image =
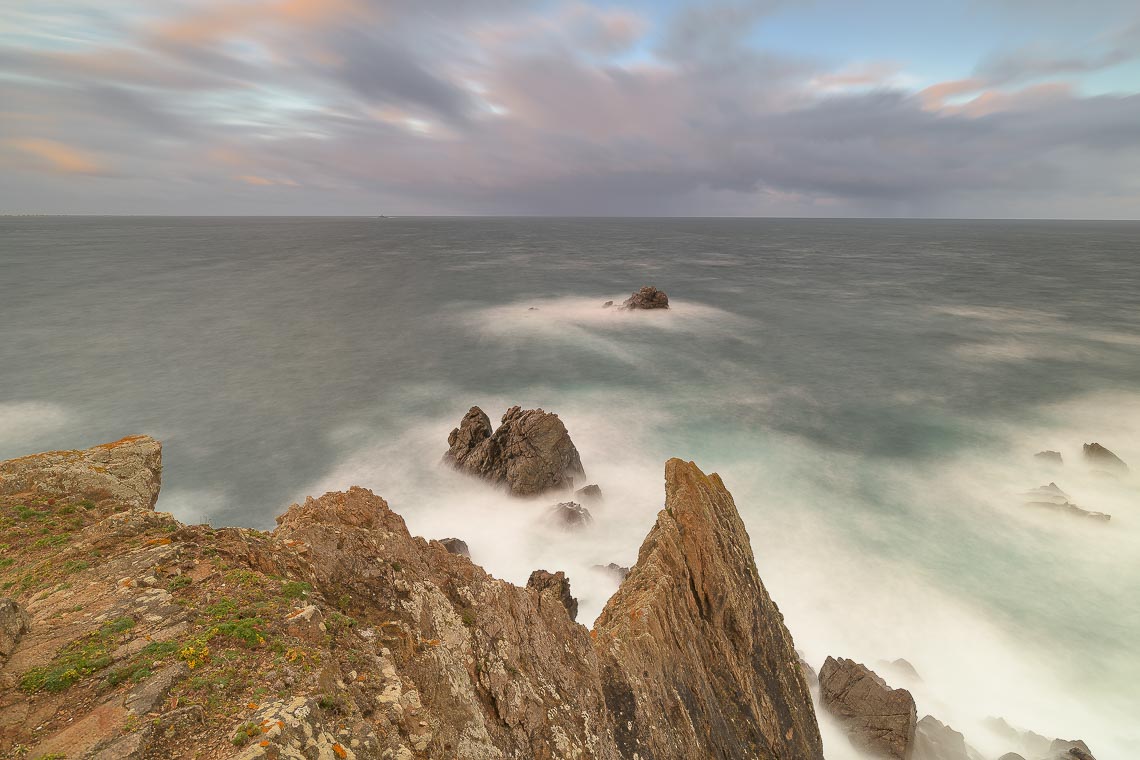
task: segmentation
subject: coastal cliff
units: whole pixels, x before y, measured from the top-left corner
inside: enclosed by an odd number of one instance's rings
[[[809,692],[784,621],[759,579],[745,527],[721,479],[676,458],[666,463],[666,502],[629,573],[592,630],[574,622],[556,587],[522,588],[500,580],[442,543],[413,536],[383,498],[358,487],[289,507],[274,531],[183,525],[166,513],[153,511],[161,475],[161,446],[151,438],[135,437],[84,451],[43,454],[0,464],[0,598],[0,741],[0,756],[91,758],[396,758],[579,758],[586,759],[747,758],[821,760],[823,753]]]

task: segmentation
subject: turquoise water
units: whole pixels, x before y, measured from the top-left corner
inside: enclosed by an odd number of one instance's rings
[[[979,724],[989,714],[1044,734],[1084,738],[1101,760],[1124,760],[1140,741],[1134,716],[1140,713],[1140,300],[1140,223],[751,220],[21,218],[0,220],[0,458],[146,432],[164,440],[164,491],[159,506],[186,520],[265,527],[291,502],[326,489],[365,484],[388,498],[415,531],[434,537],[460,534],[490,571],[517,582],[539,564],[569,569],[587,621],[611,589],[586,569],[594,562],[630,563],[662,500],[662,463],[678,455],[721,473],[746,518],[761,572],[800,646],[817,666],[828,653],[873,661],[906,657],[924,677],[913,689],[921,711],[949,722],[985,751],[1006,751]],[[542,504],[514,502],[437,467],[449,431],[473,403],[495,418],[515,403],[559,412],[569,428],[591,478],[609,495],[588,535],[555,535],[541,522]],[[1052,479],[1082,505],[1114,514],[1109,526],[1093,525],[1025,508],[1019,495]],[[675,306],[666,314],[627,314],[599,308],[645,283],[667,290]],[[1132,465],[1130,476],[1107,480],[1081,465],[1081,443],[1099,440]],[[1060,449],[1067,463],[1058,471],[1034,463],[1033,452]],[[846,750],[829,741],[829,758]]]

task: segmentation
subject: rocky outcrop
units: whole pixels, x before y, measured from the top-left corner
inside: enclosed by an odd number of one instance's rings
[[[1027,506],[1054,511],[1073,516],[1097,521],[1106,522],[1111,519],[1111,515],[1082,508],[1072,503],[1069,496],[1052,481],[1048,485],[1039,487],[1027,493]]]
[[[151,509],[157,501],[161,480],[161,444],[150,436],[131,436],[84,450],[54,451],[0,462],[0,495],[53,499],[66,498],[76,501],[86,500],[98,503],[111,502],[121,507]]]
[[[94,504],[66,495],[39,497],[33,472],[19,496],[0,496],[0,513],[8,517],[0,576],[18,605],[0,604],[0,629],[19,642],[0,663],[0,757],[19,747],[29,755],[124,760],[187,760],[192,757],[390,760],[457,757],[466,760],[597,760],[739,758],[822,760],[812,704],[781,616],[760,582],[740,516],[718,476],[705,477],[694,465],[674,460],[667,465],[666,506],[596,632],[573,622],[574,602],[565,574],[535,572],[527,589],[496,579],[440,542],[415,538],[383,499],[359,487],[292,505],[273,532],[181,525],[169,515],[107,499]],[[64,538],[41,542],[47,525]]]
[[[463,540],[456,538],[444,538],[439,541],[442,546],[450,553],[470,558],[470,551],[468,545]]]
[[[463,472],[477,476],[491,483],[504,486],[514,495],[523,496],[535,495],[550,491],[571,489],[585,477],[579,454],[558,415],[538,409],[524,410],[515,405],[503,415],[500,426],[492,432],[489,417],[478,407],[472,407],[448,438],[449,448],[443,461]]]
[[[821,705],[839,719],[853,745],[864,751],[899,760],[911,760],[914,748],[916,725],[916,708],[912,695],[904,689],[891,689],[886,682],[865,666],[852,660],[828,657],[819,672]]]
[[[621,308],[629,310],[646,309],[669,309],[669,299],[665,293],[652,286],[644,286],[624,301]]]
[[[590,484],[579,489],[574,492],[574,498],[581,503],[600,503],[602,500],[602,492],[599,486],[595,484]]]
[[[1086,462],[1099,470],[1115,474],[1126,474],[1129,470],[1128,466],[1114,453],[1100,444],[1095,442],[1083,444],[1083,455]]]
[[[1045,464],[1054,465],[1063,465],[1063,459],[1061,453],[1057,451],[1046,450],[1036,453],[1034,456],[1037,461]]]
[[[594,565],[591,569],[608,576],[618,582],[619,584],[627,578],[630,572],[630,568],[613,563],[609,563],[606,565]]]
[[[1066,740],[1058,739],[1053,741],[1050,747],[1050,755],[1044,760],[1095,760],[1095,759],[1085,742],[1078,740]]]
[[[551,506],[550,511],[551,522],[558,527],[569,530],[573,530],[585,528],[593,524],[593,518],[588,509],[575,502],[564,502]]]
[[[15,650],[16,646],[29,628],[30,618],[27,613],[15,600],[8,598],[0,598],[0,662],[8,658]]]
[[[982,756],[967,744],[964,736],[931,716],[926,715],[916,724],[914,745],[913,760],[983,760]]]
[[[823,751],[807,685],[782,616],[759,579],[748,536],[732,498],[718,475],[706,476],[694,463],[673,459],[666,464],[666,505],[641,547],[637,562],[594,624],[606,705],[613,719],[616,747],[625,760],[671,760],[675,758],[745,758],[822,760]]]
[[[563,570],[553,573],[543,570],[535,570],[530,575],[527,584],[527,588],[537,591],[541,598],[546,598],[548,594],[565,608],[571,620],[576,620],[578,608],[578,603],[571,593],[570,583]]]

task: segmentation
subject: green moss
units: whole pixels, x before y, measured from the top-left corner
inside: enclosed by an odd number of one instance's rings
[[[110,653],[115,646],[118,635],[132,628],[135,621],[127,616],[103,624],[100,629],[69,644],[47,665],[31,669],[21,678],[20,689],[29,693],[45,690],[51,692],[61,692],[82,679],[107,667],[113,663]]]
[[[283,584],[281,592],[286,599],[295,600],[307,597],[311,591],[311,587],[309,583],[294,581],[288,581]]]

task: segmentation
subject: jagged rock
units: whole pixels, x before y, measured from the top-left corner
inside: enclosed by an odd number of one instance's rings
[[[810,688],[817,688],[819,683],[818,675],[814,669],[805,659],[802,652],[796,649],[796,653],[801,669],[802,669],[806,680]]]
[[[1086,462],[1093,466],[1114,474],[1123,474],[1129,471],[1128,466],[1114,453],[1100,444],[1095,442],[1083,444],[1083,455]]]
[[[610,576],[617,580],[619,584],[624,581],[630,572],[630,568],[619,565],[615,563],[609,563],[606,565],[593,565],[592,569]]]
[[[1042,735],[1032,731],[1021,730],[1010,725],[1005,719],[998,717],[989,717],[983,722],[991,731],[1007,740],[1011,744],[1022,754],[1030,758],[1040,758],[1048,752],[1051,744],[1051,740]]]
[[[916,725],[914,745],[913,760],[982,760],[981,756],[965,742],[965,736],[927,714]]]
[[[0,662],[12,654],[25,633],[29,630],[31,619],[27,612],[14,600],[9,598],[0,598]]]
[[[532,572],[527,583],[527,588],[537,591],[541,597],[546,596],[548,592],[552,594],[566,610],[571,620],[576,620],[578,608],[578,602],[572,595],[569,581],[564,572],[560,571],[553,573],[540,569]]]
[[[439,541],[449,553],[470,558],[470,553],[468,545],[462,540],[454,537],[441,539]]]
[[[1078,740],[1070,740],[1056,739],[1052,743],[1049,750],[1050,754],[1046,760],[1095,760],[1095,759],[1085,742]]]
[[[591,484],[581,488],[574,492],[575,499],[581,503],[600,503],[602,500],[602,492],[599,486],[595,484]]]
[[[1046,486],[1042,486],[1027,493],[1027,506],[1052,510],[1078,517],[1107,522],[1112,518],[1110,514],[1088,510],[1078,506],[1069,501],[1070,497],[1052,481]]]
[[[821,704],[841,721],[852,744],[860,749],[900,760],[911,760],[917,720],[915,703],[910,693],[904,689],[891,689],[886,682],[865,666],[852,660],[828,657],[819,672]]]
[[[1063,465],[1063,459],[1061,453],[1057,451],[1046,450],[1036,453],[1034,456],[1036,460],[1043,463],[1053,465]]]
[[[549,509],[553,523],[565,529],[580,529],[592,525],[593,519],[588,509],[575,502],[565,502],[554,505]]]
[[[628,577],[607,604],[594,626],[607,707],[612,717],[618,750],[624,759],[669,760],[673,758],[745,758],[823,760],[823,751],[809,690],[781,615],[759,578],[745,525],[719,475],[706,476],[694,463],[672,458],[666,465],[666,499]]]
[[[541,409],[524,410],[515,405],[503,415],[501,425],[492,432],[489,418],[481,409],[473,406],[448,437],[449,449],[443,460],[459,470],[505,486],[512,494],[521,496],[534,495],[553,490],[572,489],[576,481],[585,477],[579,454],[562,422],[556,414],[546,412]]]
[[[110,501],[121,507],[152,509],[157,501],[161,480],[161,444],[150,436],[137,435],[83,450],[55,451],[0,462],[0,494],[9,496],[23,494],[44,498],[68,498],[75,501],[86,499],[96,502]]]
[[[652,286],[644,286],[624,301],[621,308],[629,310],[636,309],[665,309],[669,308],[669,303],[668,296],[663,292]]]

